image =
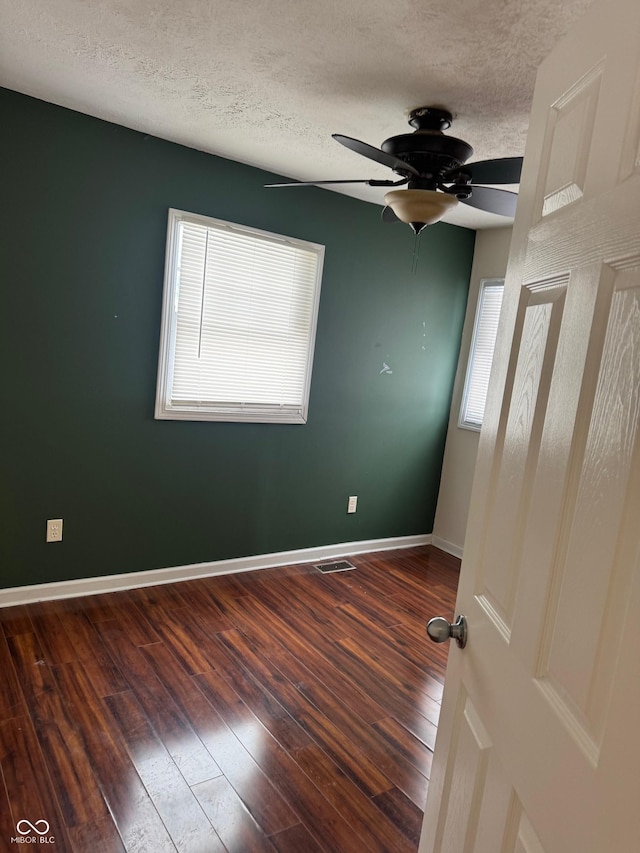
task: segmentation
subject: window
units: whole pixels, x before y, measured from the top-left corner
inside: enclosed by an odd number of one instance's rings
[[[164,419],[306,423],[324,251],[323,246],[172,209],[169,214],[165,270],[162,325],[155,418]]]
[[[504,279],[488,279],[481,282],[470,352],[466,376],[459,422],[460,427],[476,430],[480,430],[483,420],[489,381],[504,290]]]

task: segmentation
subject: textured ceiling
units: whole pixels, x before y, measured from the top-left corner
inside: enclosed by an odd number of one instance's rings
[[[0,0],[0,85],[113,122],[300,180],[393,177],[390,171],[347,150],[331,139],[332,131],[352,136],[377,146],[389,136],[410,131],[405,119],[410,108],[423,105],[443,105],[457,116],[450,132],[470,143],[476,151],[471,160],[523,154],[536,68],[570,24],[590,6],[590,0],[301,0],[179,0]],[[508,224],[508,220],[460,206],[445,220],[476,228]],[[384,190],[354,186],[340,191],[381,204]],[[298,192],[289,188],[264,192]]]

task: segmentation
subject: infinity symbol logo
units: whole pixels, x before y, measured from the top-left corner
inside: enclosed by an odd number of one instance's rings
[[[40,835],[44,835],[49,832],[50,826],[46,820],[42,819],[38,821],[34,824],[27,820],[22,819],[16,825],[16,831],[22,835],[26,835],[33,831]],[[22,828],[26,826],[28,828]],[[38,827],[43,827],[42,829]]]

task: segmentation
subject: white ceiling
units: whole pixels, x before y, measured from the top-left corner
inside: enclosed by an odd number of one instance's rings
[[[445,106],[456,115],[451,132],[474,146],[473,160],[523,154],[536,67],[592,0],[261,0],[46,0],[0,0],[0,85],[128,127],[299,180],[346,178],[393,178],[391,171],[347,150],[330,138],[335,131],[377,146],[387,137],[411,131],[405,119],[410,108],[425,105]],[[445,220],[473,228],[503,226],[510,221],[460,205]],[[339,190],[367,201],[382,203],[383,190],[355,185]],[[264,192],[299,192],[288,188]]]

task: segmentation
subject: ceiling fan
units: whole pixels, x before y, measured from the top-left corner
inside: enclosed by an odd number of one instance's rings
[[[443,134],[451,126],[453,118],[449,110],[428,106],[411,110],[408,121],[414,132],[391,137],[378,148],[356,139],[339,134],[332,134],[333,139],[353,151],[390,168],[399,176],[399,180],[327,180],[268,184],[267,187],[311,186],[358,183],[374,186],[400,187],[406,185],[406,189],[389,191],[385,196],[386,205],[382,214],[383,222],[406,222],[417,234],[427,225],[437,222],[460,201],[475,208],[510,217],[515,213],[517,193],[489,186],[496,184],[519,184],[522,165],[522,157],[513,157],[465,163],[473,153],[473,148],[462,140]]]

